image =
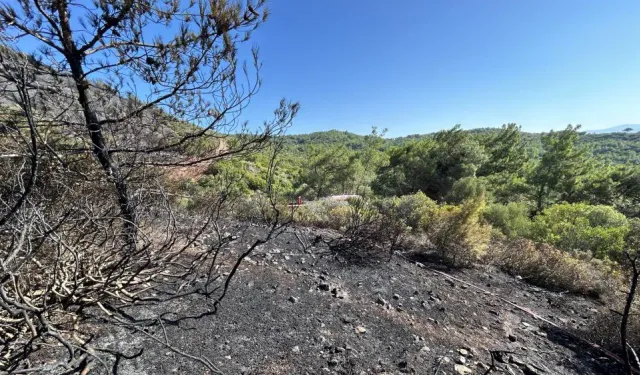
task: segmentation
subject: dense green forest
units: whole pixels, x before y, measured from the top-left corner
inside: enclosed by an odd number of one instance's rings
[[[282,199],[290,202],[299,196],[312,202],[331,195],[356,194],[377,205],[398,204],[404,199],[440,209],[450,213],[471,205],[480,223],[489,225],[504,236],[529,239],[550,244],[569,251],[582,251],[602,259],[615,258],[623,249],[625,236],[631,231],[632,221],[640,216],[640,135],[636,133],[584,134],[578,126],[568,126],[563,130],[540,134],[525,133],[514,123],[495,129],[463,130],[458,126],[432,134],[399,138],[386,138],[374,128],[369,135],[364,136],[338,131],[286,136],[279,140],[278,168],[272,180]],[[242,160],[222,161],[210,166],[203,177],[184,182],[182,187],[193,196],[204,194],[223,180],[233,180],[239,195],[251,196],[266,188],[269,154],[263,151]],[[343,219],[336,217],[334,221],[338,223]]]
[[[457,126],[437,133],[396,138],[387,138],[375,129],[367,136],[336,130],[306,134],[284,136],[281,140],[278,181],[284,195],[293,196],[301,195],[308,200],[335,194],[357,194],[365,196],[399,196],[420,191],[438,202],[460,202],[472,191],[481,190],[485,192],[489,201],[498,203],[521,202],[529,204],[533,211],[539,211],[551,204],[563,202],[571,203],[582,202],[611,205],[631,216],[637,215],[633,208],[638,199],[636,185],[640,160],[640,133],[587,134],[572,125],[561,131],[546,133],[526,133],[513,123],[500,128],[464,130]],[[258,189],[264,182],[259,171],[266,170],[267,153],[250,156],[243,161],[223,162],[209,168],[210,175],[215,175],[221,170],[246,175],[244,188],[249,191]]]

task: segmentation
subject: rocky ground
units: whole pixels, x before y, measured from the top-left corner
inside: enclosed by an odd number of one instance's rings
[[[485,267],[461,271],[439,271],[438,266],[394,255],[389,262],[365,265],[348,264],[321,246],[304,250],[293,232],[287,232],[246,259],[217,315],[184,322],[178,326],[166,327],[173,345],[192,354],[207,357],[226,374],[369,374],[373,373],[456,374],[610,374],[618,371],[611,361],[581,344],[555,327],[508,303],[505,299],[561,327],[571,330],[587,329],[604,306],[587,298],[542,290],[492,268]],[[117,374],[208,374],[198,364],[140,336],[132,336],[111,330],[104,339],[119,349],[144,347],[143,356],[122,362]],[[175,308],[197,310],[205,301],[194,299]],[[299,227],[298,233],[311,241],[320,232]]]

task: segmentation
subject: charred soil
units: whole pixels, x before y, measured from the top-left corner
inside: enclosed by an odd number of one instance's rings
[[[331,236],[332,232],[307,228],[295,228],[286,232],[245,259],[216,315],[187,320],[165,327],[175,348],[208,358],[227,374],[368,374],[372,373],[459,374],[609,374],[619,372],[616,363],[578,340],[566,332],[587,331],[606,310],[602,303],[586,297],[546,291],[490,267],[451,271],[394,253],[390,260],[355,265],[323,246],[303,248],[301,240],[311,243],[318,236]],[[104,344],[129,353],[144,347],[142,356],[120,363],[117,374],[207,374],[197,365],[158,343],[112,328],[102,327]],[[172,308],[198,311],[205,309],[209,300],[194,298]],[[243,245],[239,243],[235,251],[241,251]]]

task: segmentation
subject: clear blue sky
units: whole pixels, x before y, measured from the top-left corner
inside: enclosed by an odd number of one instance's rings
[[[264,87],[245,114],[253,122],[266,118],[282,96],[300,101],[302,108],[291,133],[336,129],[366,134],[373,125],[389,129],[390,136],[430,132],[460,123],[465,127],[497,126],[509,122],[518,122],[527,131],[543,131],[580,123],[588,130],[629,123],[640,123],[640,0],[634,0],[379,0],[270,0],[271,18],[254,35],[253,42],[259,46],[264,64],[263,72]]]

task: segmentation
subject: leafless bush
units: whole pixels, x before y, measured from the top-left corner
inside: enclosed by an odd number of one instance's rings
[[[259,87],[257,54],[254,50],[255,79],[251,83],[249,69],[239,69],[235,54],[237,44],[265,19],[262,2],[245,4],[209,2],[188,5],[129,0],[100,2],[95,9],[63,1],[21,1],[15,6],[0,1],[0,40],[13,44],[26,37],[39,42],[42,48],[29,57],[0,45],[0,177],[0,371],[54,373],[108,369],[102,355],[126,356],[98,346],[88,320],[94,315],[111,324],[123,326],[199,363],[215,374],[219,372],[210,360],[179,351],[163,333],[165,323],[214,314],[243,258],[281,232],[289,220],[277,204],[277,193],[267,184],[264,209],[267,228],[264,235],[244,240],[242,251],[236,254],[231,247],[245,231],[226,217],[237,202],[224,183],[187,216],[176,209],[171,191],[166,191],[165,176],[177,168],[195,165],[265,149],[271,140],[284,132],[297,111],[297,105],[282,101],[273,119],[254,132],[238,120],[242,110]],[[191,295],[207,296],[203,310],[182,314],[166,314],[162,307]],[[146,27],[167,22],[186,25],[163,42],[145,35]],[[137,316],[135,306],[154,305],[154,315]],[[247,77],[247,85],[238,84],[237,70]],[[268,181],[275,169],[276,146],[272,158]],[[156,336],[145,328],[151,325],[161,328]],[[106,81],[101,83],[90,78],[97,75]],[[132,88],[142,86],[146,88],[136,93]]]
[[[609,305],[609,310],[602,313],[596,317],[595,321],[577,332],[580,336],[587,337],[593,342],[603,347],[616,352],[622,353],[620,346],[620,331],[623,307],[623,303],[616,302]],[[631,312],[631,318],[629,321],[627,341],[630,346],[635,349],[640,348],[640,320],[636,319],[640,311],[639,306],[635,306]],[[619,301],[624,300],[621,297]]]
[[[629,336],[640,333],[639,331],[633,331],[639,327],[633,327],[634,316],[634,308],[636,304],[636,296],[640,282],[640,221],[635,219],[632,223],[632,230],[626,238],[626,248],[623,254],[623,266],[628,276],[628,282],[629,286],[624,299],[624,303],[621,314],[620,333],[620,343],[624,358],[627,372],[629,374],[640,371],[640,360],[636,351],[639,347],[636,342],[631,342]]]
[[[0,236],[1,249],[0,324],[3,340],[0,344],[0,368],[6,371],[34,371],[31,355],[44,347],[60,343],[69,351],[59,363],[49,364],[38,369],[45,373],[89,366],[100,349],[92,346],[92,337],[85,323],[89,312],[101,311],[105,319],[113,324],[123,325],[144,334],[143,326],[162,324],[164,318],[161,307],[157,316],[140,319],[130,312],[125,313],[124,307],[145,304],[161,305],[193,294],[205,295],[210,302],[206,310],[189,314],[197,317],[214,313],[242,259],[257,247],[279,233],[287,224],[272,195],[265,195],[270,229],[266,235],[252,242],[242,254],[233,255],[229,250],[240,230],[224,217],[236,203],[225,191],[224,185],[198,208],[198,215],[185,216],[173,208],[160,173],[149,168],[132,171],[127,180],[136,190],[137,240],[134,247],[122,234],[125,226],[106,176],[87,155],[64,157],[61,164],[37,142],[33,149],[22,132],[9,133],[16,145],[24,146],[21,152],[32,157],[10,158],[11,162],[3,164],[2,176],[14,176],[2,191],[4,224]],[[33,113],[25,106],[26,122],[32,122]],[[197,358],[213,371],[215,367],[208,360]],[[185,318],[171,315],[172,320]]]
[[[403,235],[409,230],[406,226],[391,215],[377,207],[371,201],[359,198],[351,200],[344,211],[343,217],[342,235],[327,242],[332,251],[351,263],[362,264],[372,264],[389,260],[394,250],[398,249]]]

